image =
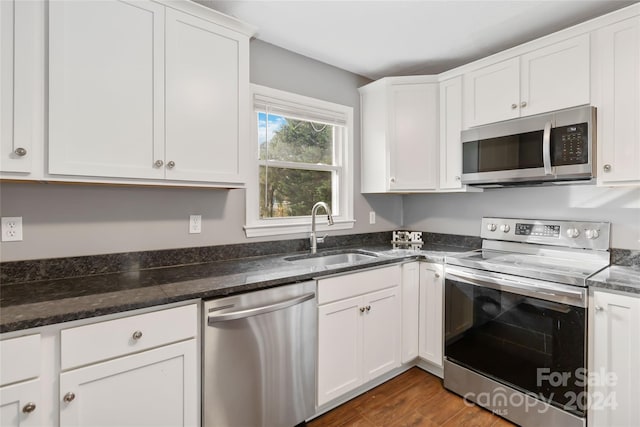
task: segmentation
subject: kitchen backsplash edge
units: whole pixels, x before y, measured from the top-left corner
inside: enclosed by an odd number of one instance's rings
[[[5,285],[43,280],[48,280],[123,272],[182,265],[297,252],[309,250],[309,240],[304,239],[296,239],[172,249],[46,259],[4,262],[0,263],[0,284]],[[380,232],[333,236],[328,236],[321,249],[333,249],[341,247],[372,246],[385,246],[391,243],[391,231]],[[472,249],[481,247],[481,238],[477,236],[457,235],[439,233],[423,232],[424,245],[438,245],[459,247]],[[640,266],[640,251],[611,248],[611,264],[623,266]]]

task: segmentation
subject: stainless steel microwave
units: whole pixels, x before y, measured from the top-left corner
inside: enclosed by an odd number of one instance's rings
[[[596,110],[591,105],[569,109],[472,128],[461,133],[463,148],[463,164],[462,183],[486,188],[517,185],[526,185],[588,181],[595,177],[596,149]]]

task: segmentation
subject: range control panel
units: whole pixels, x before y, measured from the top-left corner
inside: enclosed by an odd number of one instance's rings
[[[552,220],[542,220],[484,217],[482,221],[481,237],[485,239],[531,243],[587,249],[608,250],[610,246],[610,222]]]

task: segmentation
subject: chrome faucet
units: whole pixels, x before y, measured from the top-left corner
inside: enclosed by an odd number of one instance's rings
[[[328,225],[333,225],[334,221],[332,217],[331,210],[328,205],[324,202],[317,202],[313,207],[311,212],[312,220],[310,240],[311,254],[315,254],[317,251],[317,243],[323,243],[327,235],[321,237],[317,237],[316,232],[316,216],[318,208],[323,207],[326,213],[328,221]]]

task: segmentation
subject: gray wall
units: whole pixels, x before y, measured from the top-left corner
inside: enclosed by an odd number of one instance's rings
[[[567,219],[608,221],[612,223],[611,247],[640,250],[640,188],[600,188],[590,186],[579,186],[530,188],[513,188],[486,190],[482,193],[459,193],[428,195],[410,195],[404,197],[404,227],[413,230],[477,236],[480,234],[480,217],[487,216],[551,219]]]
[[[23,242],[5,242],[0,244],[0,260],[5,261],[60,257],[249,242],[261,239],[246,239],[242,227],[245,221],[245,190],[218,190],[163,188],[149,188],[70,185],[1,183],[0,188],[0,216],[23,216],[24,238]],[[359,98],[357,87],[367,83],[366,79],[254,39],[251,43],[251,82],[354,107],[355,125],[355,169],[354,174],[355,188],[360,189],[360,149]],[[402,198],[398,196],[363,196],[355,192],[355,229],[331,233],[345,234],[392,230],[398,227],[402,219]],[[188,234],[188,218],[190,214],[202,214],[203,229],[201,234]],[[371,209],[377,212],[377,224],[369,225],[368,214]],[[289,235],[279,239],[296,238],[302,235]],[[264,238],[260,240],[274,240],[277,238]]]

